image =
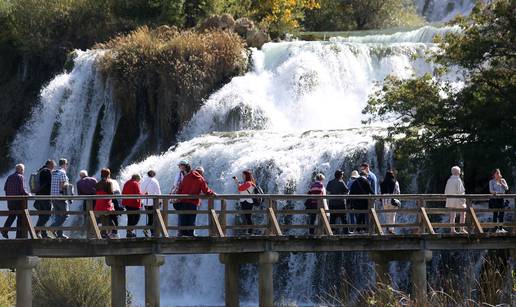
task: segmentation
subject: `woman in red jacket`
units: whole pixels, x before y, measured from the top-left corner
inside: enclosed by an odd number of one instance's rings
[[[125,183],[122,191],[122,195],[142,195],[139,183],[141,179],[141,176],[135,173],[130,180]],[[136,237],[136,231],[130,226],[134,226],[138,224],[140,218],[140,214],[128,214],[128,221],[127,225],[128,225],[127,233],[126,237],[129,238]],[[128,212],[130,211],[134,212],[140,210],[141,206],[141,199],[123,199],[122,202],[123,205]]]
[[[111,173],[109,169],[105,168],[101,170],[101,179],[96,185],[96,195],[113,195],[113,187],[110,178]],[[97,199],[95,203],[95,211],[114,211],[114,206],[111,197],[107,199]],[[100,219],[102,226],[113,226],[109,215],[101,215]],[[103,230],[101,233],[103,238],[107,238],[107,231]],[[114,238],[115,234],[112,232],[109,236],[110,238]]]
[[[177,191],[177,194],[198,195],[202,192],[206,195],[216,195],[208,186],[203,177],[196,171],[191,171],[188,169],[188,174],[183,178]],[[173,205],[176,210],[185,210],[192,211],[197,210],[197,208],[200,204],[200,199],[178,199],[178,202]],[[178,217],[178,226],[195,226],[196,214],[180,214]],[[193,228],[188,230],[178,230],[178,236],[194,236],[194,232]]]

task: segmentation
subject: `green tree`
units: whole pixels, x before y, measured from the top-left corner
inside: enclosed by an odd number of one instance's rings
[[[306,12],[306,17],[303,24],[308,31],[339,31],[352,30],[375,29],[399,26],[408,26],[419,25],[423,23],[423,18],[417,15],[413,2],[409,0],[320,0],[320,9]]]
[[[364,111],[372,116],[370,120],[390,120],[388,139],[395,144],[398,158],[412,166],[419,165],[421,178],[426,178],[430,181],[420,181],[421,185],[435,191],[442,191],[442,181],[448,175],[451,164],[459,164],[464,167],[466,184],[469,192],[484,192],[491,169],[499,167],[510,177],[516,166],[516,101],[516,2],[509,0],[497,0],[486,5],[478,4],[470,16],[457,21],[462,31],[450,33],[437,39],[440,49],[432,54],[431,59],[439,68],[434,74],[407,80],[401,80],[394,77],[387,77],[381,89],[371,96]],[[463,86],[459,89],[448,79],[446,73],[455,70],[465,78]]]

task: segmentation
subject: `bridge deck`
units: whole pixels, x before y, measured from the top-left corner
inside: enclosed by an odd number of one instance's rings
[[[177,238],[142,238],[118,240],[74,239],[64,239],[35,240],[23,239],[1,240],[0,245],[3,257],[35,256],[44,257],[97,257],[122,255],[161,254],[211,254],[265,252],[269,251],[278,252],[328,252],[371,251],[397,251],[428,250],[473,250],[496,249],[516,249],[516,234],[477,234],[461,235],[439,234],[433,235],[425,234],[415,235],[383,235],[319,236],[260,236],[215,238],[211,237]]]

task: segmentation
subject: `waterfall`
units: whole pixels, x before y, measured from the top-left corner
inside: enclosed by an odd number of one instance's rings
[[[363,161],[368,161],[380,179],[392,160],[390,149],[374,142],[373,135],[384,133],[385,123],[378,122],[370,126],[362,126],[362,111],[370,94],[388,74],[404,78],[430,72],[434,69],[424,58],[426,52],[437,47],[432,42],[433,35],[458,30],[452,27],[446,28],[425,27],[418,30],[390,35],[376,35],[332,39],[326,42],[308,42],[302,41],[269,43],[252,53],[253,68],[243,76],[236,77],[209,98],[180,133],[181,143],[163,154],[148,157],[143,161],[128,166],[122,170],[121,177],[124,181],[134,173],[144,174],[150,169],[155,169],[163,191],[168,191],[177,170],[177,161],[187,157],[194,167],[202,164],[208,184],[218,193],[235,193],[236,188],[230,177],[240,175],[244,169],[253,169],[258,182],[267,193],[305,193],[315,173],[320,172],[331,178],[335,169],[342,168],[347,176]],[[208,255],[198,256],[168,256],[162,279],[163,300],[175,305],[214,305],[223,303],[223,268],[217,257]],[[306,254],[288,254],[282,256],[276,270],[282,278],[276,279],[277,296],[298,303],[310,303],[320,294],[325,281],[321,274],[325,267],[324,255]],[[364,255],[352,254],[349,259],[342,260],[358,289],[367,286],[373,275],[369,260]],[[251,267],[243,277],[245,302],[257,302],[256,273]],[[302,208],[302,203],[280,202],[278,208],[293,207]],[[206,225],[208,221],[205,216],[198,216],[197,225]],[[234,202],[227,205],[231,208],[239,205]],[[172,216],[169,222],[175,224],[177,220]],[[131,290],[139,291],[131,284]]]
[[[425,17],[428,21],[433,22],[447,22],[451,20],[459,14],[465,16],[470,14],[476,2],[481,0],[415,0],[416,9],[419,14]]]
[[[65,72],[57,76],[46,86],[41,90],[39,103],[32,111],[31,118],[17,135],[11,147],[11,155],[16,162],[24,162],[27,172],[35,172],[48,158],[57,159],[63,157],[68,159],[70,165],[69,176],[72,180],[77,174],[80,169],[89,169],[92,173],[108,163],[111,145],[115,130],[117,117],[115,107],[112,102],[111,86],[101,75],[95,64],[98,58],[102,56],[105,52],[96,50],[86,51],[75,50],[74,67],[70,72]]]

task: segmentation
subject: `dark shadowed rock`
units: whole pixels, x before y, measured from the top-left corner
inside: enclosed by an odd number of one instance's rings
[[[249,47],[261,48],[263,44],[267,43],[271,40],[269,34],[261,30],[256,29],[252,29],[254,30],[249,31],[246,36],[246,42]]]
[[[227,14],[223,14],[221,15],[213,15],[204,20],[198,27],[200,31],[211,29],[215,29],[228,30],[232,31],[234,29],[235,25],[235,21],[233,17],[231,15]]]

